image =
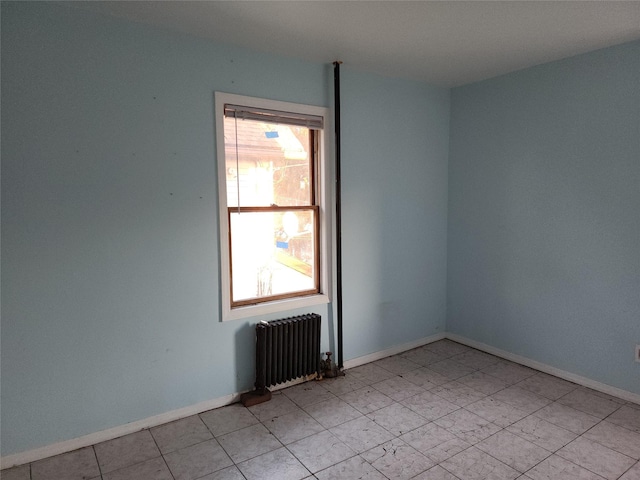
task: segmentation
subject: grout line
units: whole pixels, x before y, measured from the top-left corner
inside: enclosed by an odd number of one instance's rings
[[[103,473],[101,468],[100,463],[98,459],[96,450],[95,449],[95,445],[91,445],[91,448],[94,454],[94,455],[99,472],[99,476],[102,480]]]
[[[548,455],[524,472],[521,472],[514,468],[487,452],[478,448],[477,445],[489,438],[496,435],[501,432],[506,431],[508,432],[507,428],[512,425],[528,418],[534,418],[537,420],[547,421],[542,417],[537,417],[535,414],[548,406],[555,404],[563,405],[568,408],[573,408],[573,407],[560,403],[560,400],[574,392],[581,387],[578,385],[572,390],[564,394],[557,398],[549,398],[539,393],[530,390],[520,385],[527,381],[527,380],[540,373],[547,373],[533,367],[534,373],[527,377],[521,379],[514,383],[508,383],[503,380],[488,373],[482,371],[482,369],[475,369],[470,373],[454,378],[447,378],[447,381],[441,385],[434,385],[430,388],[418,387],[425,392],[429,392],[448,402],[450,401],[433,391],[444,385],[453,382],[459,383],[465,387],[483,394],[482,398],[463,406],[455,404],[458,408],[454,411],[440,417],[441,418],[445,417],[461,410],[463,410],[479,417],[490,424],[495,425],[500,429],[493,434],[487,437],[473,443],[467,448],[447,458],[447,460],[456,456],[472,448],[475,448],[504,465],[506,465],[515,470],[520,475],[525,474],[549,458],[555,455],[572,464],[575,465],[581,469],[591,472],[591,470],[585,466],[580,465],[559,455],[558,452],[570,444],[581,438],[585,440],[591,441],[607,449],[627,457],[634,461],[628,469],[621,473],[622,475],[635,467],[635,466],[640,464],[640,460],[623,453],[615,449],[602,444],[599,441],[586,438],[585,435],[617,412],[623,407],[628,405],[628,403],[622,403],[614,402],[617,406],[614,411],[608,414],[603,418],[596,417],[599,421],[580,434],[578,434],[552,422],[548,422],[555,427],[571,432],[576,437],[553,451],[550,451],[530,441],[517,433],[510,432],[526,441],[530,442],[537,447],[542,448]],[[492,397],[498,393],[511,388],[512,387],[517,387],[528,394],[534,395],[534,399],[538,397],[549,402],[531,412],[527,411],[527,415],[521,419],[511,423],[505,427],[495,424],[491,421],[469,410],[468,407],[477,401]],[[496,378],[505,384],[505,387],[491,394],[487,395],[480,391],[459,382],[458,380],[468,375],[471,375],[476,372],[480,372],[490,376],[491,377]],[[276,439],[280,445],[280,447],[244,460],[240,463],[247,461],[272,452],[281,448],[285,448],[309,473],[315,477],[316,473],[320,472],[357,456],[362,458],[360,453],[355,452],[355,455],[349,457],[314,473],[290,450],[288,445],[286,445],[275,436],[268,426],[269,420],[260,421],[252,411],[245,407],[241,407],[248,411],[268,433]],[[151,427],[146,428],[151,436],[171,476],[175,479],[175,477],[171,471],[161,451],[157,441],[151,432]],[[197,414],[198,418],[205,426],[212,436],[212,437],[228,456],[231,457],[220,443],[209,426],[204,422],[200,414]],[[329,428],[324,427],[321,423],[322,431],[310,434],[298,439],[294,442],[290,442],[289,445],[317,434],[327,432],[335,437]],[[293,401],[284,390],[281,394],[294,404],[297,409],[308,414],[304,408]],[[95,447],[96,443],[91,445],[99,470],[101,478],[103,474],[99,463]],[[402,432],[399,436],[376,423],[378,425],[386,431],[390,433],[395,440],[404,434],[409,432]],[[364,414],[348,402],[344,402],[354,409],[361,415],[357,418],[363,417],[368,418],[367,414]],[[427,421],[426,425],[433,423],[438,419],[431,420],[410,409],[414,413],[421,416]],[[416,367],[410,371],[426,368],[429,371],[429,365],[425,366],[416,363]],[[407,373],[399,374],[389,371],[393,376],[390,378],[402,378]],[[445,460],[441,461],[443,462],[436,463],[431,467],[424,471],[427,471],[436,466],[439,466],[448,471],[442,464]],[[337,398],[343,401],[339,395],[325,389],[330,394],[332,398]],[[635,430],[628,428],[624,425],[613,424],[616,426],[630,431],[636,433]],[[238,470],[243,477],[246,478],[238,467],[238,463],[231,459],[232,463]],[[32,478],[32,466],[33,462],[29,463],[29,478]],[[378,391],[372,384],[365,384],[364,388],[369,388]],[[400,401],[392,399],[393,404],[404,406]],[[512,408],[520,408],[508,402],[502,402]],[[458,354],[451,355],[447,352],[447,359],[451,359]],[[591,415],[589,412],[584,412],[579,409],[573,409],[578,412]],[[380,407],[368,413],[370,414],[386,407]],[[292,412],[286,412],[273,418],[284,416]],[[375,469],[371,463],[363,459],[364,463],[365,462]],[[625,400],[618,397],[611,395],[616,400]],[[315,402],[305,406],[315,405],[322,402]],[[226,432],[229,433],[237,432],[243,429],[238,429],[231,432]],[[421,425],[409,431],[413,431],[424,425]],[[337,425],[339,425],[346,423],[351,420],[348,420]],[[418,452],[426,456],[421,451],[414,448]],[[350,393],[354,390],[348,392],[344,392],[342,395]],[[370,448],[376,448],[380,446],[377,445]],[[167,423],[172,423],[166,421],[163,425]],[[415,395],[419,395],[422,393],[418,393]],[[354,377],[355,380],[360,380]],[[593,473],[598,475],[595,471]],[[242,428],[245,428],[251,427],[250,426]],[[472,346],[467,348],[473,348]],[[374,361],[370,363],[376,363]],[[552,374],[550,375],[558,377]],[[379,383],[378,381],[373,383]],[[325,385],[319,385],[323,387]],[[198,442],[199,444],[204,442]],[[137,463],[143,463],[142,461]],[[376,471],[380,471],[377,468]],[[388,369],[381,367],[386,370]],[[459,438],[457,435],[453,434]],[[338,440],[342,442],[339,438]],[[381,445],[385,443],[384,441]]]
[[[151,437],[159,452],[163,462],[167,468],[167,469],[173,480],[176,480],[174,475],[165,458],[165,456],[160,447],[151,430],[151,428],[148,429],[148,430]]]
[[[632,470],[634,467],[639,466],[640,466],[640,461],[637,461],[637,462],[631,465],[628,469],[623,472],[622,473],[618,478],[622,478],[625,474]]]

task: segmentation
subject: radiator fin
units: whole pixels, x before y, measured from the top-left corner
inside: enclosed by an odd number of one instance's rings
[[[315,374],[320,374],[320,339],[321,317],[317,314],[307,314],[294,317],[259,323],[256,327],[256,390],[263,390],[270,386],[286,382],[300,377]]]

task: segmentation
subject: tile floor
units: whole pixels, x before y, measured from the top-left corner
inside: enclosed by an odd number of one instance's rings
[[[389,358],[348,370],[344,377],[299,385],[274,393],[272,401],[249,408],[236,404],[74,451],[1,472],[2,480],[52,480],[91,479],[114,480],[204,480],[391,479],[442,480],[509,479],[534,480],[603,479],[640,480],[640,406],[615,398],[498,358],[445,339]]]

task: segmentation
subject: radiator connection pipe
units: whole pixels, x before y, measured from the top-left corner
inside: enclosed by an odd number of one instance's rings
[[[342,295],[342,258],[341,217],[341,143],[340,132],[341,128],[340,123],[340,67],[341,61],[333,61],[334,69],[334,112],[335,118],[334,122],[335,132],[335,161],[336,215],[336,251],[337,273],[337,363],[339,371],[343,369],[343,340]]]

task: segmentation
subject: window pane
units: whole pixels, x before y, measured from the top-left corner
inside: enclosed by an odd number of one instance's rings
[[[224,119],[227,199],[227,206],[270,206],[274,204],[280,206],[305,206],[311,204],[313,179],[312,174],[313,170],[310,151],[310,132],[309,128],[276,124],[270,124],[258,121],[237,119],[228,117]]]
[[[307,291],[317,291],[316,278],[315,223],[315,211],[311,209],[299,210],[237,213],[230,209],[231,233],[232,302],[275,296]]]

